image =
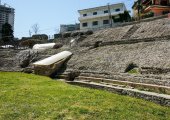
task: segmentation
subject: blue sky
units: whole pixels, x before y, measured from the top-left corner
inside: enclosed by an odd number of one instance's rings
[[[50,35],[52,35],[58,31],[60,24],[69,24],[73,23],[78,22],[78,19],[79,15],[77,11],[77,10],[105,5],[108,3],[112,4],[115,3],[123,2],[125,3],[128,10],[131,10],[131,6],[133,5],[134,0],[1,0],[3,5],[3,3],[8,3],[11,7],[15,8],[15,28],[14,32],[15,36],[20,38],[29,36],[29,30],[31,30],[31,26],[35,24],[36,23],[38,23],[40,27],[40,32],[38,33],[44,33]]]

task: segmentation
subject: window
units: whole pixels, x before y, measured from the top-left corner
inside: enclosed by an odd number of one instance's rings
[[[109,24],[109,20],[103,20],[103,24]]]
[[[83,17],[87,16],[87,14],[83,14]]]
[[[83,27],[87,27],[88,25],[87,21],[86,23],[82,23],[82,25]]]
[[[71,26],[70,28],[70,26],[66,29],[69,31],[74,31],[75,29],[75,27]]]
[[[167,6],[168,5],[168,1],[166,0],[161,0],[160,5]]]
[[[93,15],[97,15],[97,12],[93,12]]]
[[[98,21],[94,21],[93,23],[93,27],[94,26],[98,25]]]
[[[104,14],[108,13],[108,10],[106,10],[105,9]]]
[[[114,10],[117,12],[121,11],[120,10],[120,8]]]

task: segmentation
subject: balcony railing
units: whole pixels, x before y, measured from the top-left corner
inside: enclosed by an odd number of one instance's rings
[[[104,14],[92,15],[83,17],[79,17],[80,22],[82,20],[92,19],[96,18],[105,17],[109,16],[109,14],[106,14],[102,13]],[[113,12],[112,11],[111,16],[119,15],[117,14],[124,13],[124,11],[120,11],[118,12]]]

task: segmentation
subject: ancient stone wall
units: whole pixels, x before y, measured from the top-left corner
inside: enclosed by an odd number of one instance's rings
[[[110,71],[111,72],[125,72],[125,70],[129,64],[133,63],[140,67],[161,68],[167,69],[170,68],[170,41],[159,41],[161,42],[155,41],[157,42],[144,42],[132,44],[115,45],[99,47],[94,49],[90,49],[90,50],[85,49],[81,51],[75,53],[70,61],[68,62],[69,68],[77,69],[82,70],[101,71],[104,72]]]
[[[83,45],[86,46],[90,44],[93,44],[98,41],[106,42],[111,41],[129,40],[130,39],[141,39],[148,38],[161,37],[169,35],[170,31],[170,19],[166,18],[162,18],[164,19],[158,19],[153,21],[137,23],[135,24],[129,25],[122,27],[110,28],[103,30],[96,31],[93,35],[88,36],[80,45],[83,46]]]

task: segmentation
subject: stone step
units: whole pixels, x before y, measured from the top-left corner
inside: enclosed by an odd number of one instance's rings
[[[136,30],[137,32],[138,27],[139,29],[140,27],[141,26],[133,25],[129,30],[122,38],[123,39],[129,39]]]
[[[102,82],[98,82],[101,84],[105,85],[109,85],[119,87],[126,88],[124,87],[129,88],[129,86],[122,85],[110,83]],[[82,82],[86,82],[91,83],[93,81],[87,80],[82,80],[80,81]],[[79,81],[81,80],[79,80],[74,80],[78,82]],[[95,81],[94,83],[96,83]],[[131,88],[133,88],[132,86]]]
[[[166,75],[167,76],[163,75],[159,75],[147,74],[148,75],[139,74],[135,75],[135,74],[121,73],[103,73],[91,72],[81,71],[81,75],[82,75],[86,76],[84,75],[90,76],[88,75],[93,76],[115,76],[128,77],[143,78],[149,79],[150,77],[152,79],[165,80],[165,79],[170,81],[170,76]]]
[[[99,83],[92,82],[78,81],[67,81],[67,83],[74,85],[78,85],[84,87],[94,88],[96,89],[107,90],[107,91],[123,95],[126,95],[134,97],[141,98],[146,100],[151,101],[158,104],[166,106],[170,106],[170,95],[160,94],[153,92],[149,92],[135,89],[127,88],[119,87],[117,86],[107,85]]]
[[[56,78],[63,79],[67,78],[69,73],[73,72],[73,70],[72,69],[68,69],[65,71],[60,71],[62,72],[59,71],[55,77]]]
[[[67,74],[62,74],[58,75],[54,78],[63,79],[67,80],[68,77]]]
[[[86,71],[82,70],[84,71],[80,71],[82,75],[87,75],[85,74],[90,75],[108,75],[112,76],[116,75],[117,77],[117,75],[122,76],[127,76],[125,77],[129,76],[138,77],[142,78],[140,77],[145,78],[149,78],[162,80],[161,79],[163,80],[168,79],[166,80],[170,80],[170,75],[163,75],[149,74],[135,74],[121,73],[117,73],[107,72],[107,73],[92,71]]]
[[[125,77],[131,77],[140,78],[144,78],[149,79],[149,78],[153,79],[164,80],[170,80],[170,76],[166,75],[167,76],[163,75],[157,75],[149,74],[145,75],[139,74],[135,75],[135,74],[121,73],[107,73],[109,74],[103,73],[104,74],[100,73],[94,73],[86,72],[82,72],[81,75],[86,76],[86,75],[89,76],[90,75],[91,76],[95,76],[93,77],[98,76],[103,77],[103,76],[107,77],[105,76],[110,77],[108,76],[112,77],[116,76]]]
[[[80,77],[76,77],[75,80],[78,81],[84,80],[88,80],[92,82],[99,83],[103,82],[105,83],[114,84],[128,86],[138,89],[141,89],[147,91],[153,91],[158,93],[169,94],[170,94],[170,87],[166,86],[157,85],[153,84],[140,83],[127,81],[116,80],[112,79],[100,78],[92,77],[82,76],[78,76]]]
[[[122,74],[108,75],[107,73],[107,75],[103,73],[104,74],[99,73],[101,74],[95,73],[86,73],[82,72],[84,73],[80,73],[80,76],[91,77],[98,78],[109,79],[123,81],[135,82],[137,83],[152,84],[162,86],[166,86],[170,87],[170,80],[168,79],[156,79],[148,78],[144,78],[141,76],[131,76],[127,74],[124,74],[120,75]],[[71,70],[69,71],[65,71],[62,75],[62,73],[58,75],[57,74],[57,78],[61,78],[59,77],[63,78],[66,78],[67,74],[71,71],[73,71]],[[64,74],[64,77],[63,76]]]
[[[0,67],[0,71],[7,72],[15,72],[13,71],[18,72],[22,72],[24,70],[22,68],[16,67]]]
[[[148,74],[144,74],[143,76],[143,74],[139,76],[135,76],[138,77],[149,78],[163,80],[170,80],[170,76],[168,75],[160,75]]]
[[[170,88],[170,80],[168,79],[159,79],[151,78],[145,77],[147,78],[140,76],[142,75],[138,76],[125,74],[116,74],[118,75],[114,74],[116,75],[111,74],[113,75],[99,74],[95,74],[91,73],[93,74],[87,73],[82,73],[79,75],[83,76],[92,77],[103,78],[112,79],[124,81],[136,82],[150,84],[154,84],[158,85],[169,86]]]
[[[158,93],[169,94],[170,94],[170,81],[164,80],[155,79],[147,78],[134,77],[128,78],[130,77],[126,74],[125,73],[123,77],[119,74],[114,76],[110,76],[103,73],[97,74],[99,73],[93,74],[95,73],[81,73],[80,76],[76,77],[75,80],[79,81],[86,80],[84,81],[89,81],[98,83],[109,84],[123,85],[124,86],[133,88],[140,89],[147,91],[153,91]],[[69,70],[71,71],[66,71],[63,73],[57,75],[57,78],[64,79],[68,80],[68,73],[73,70]]]

